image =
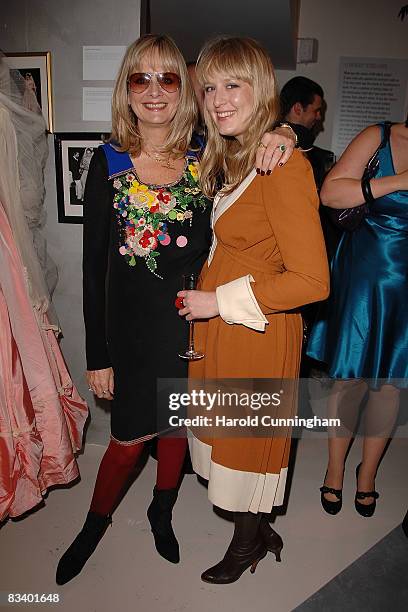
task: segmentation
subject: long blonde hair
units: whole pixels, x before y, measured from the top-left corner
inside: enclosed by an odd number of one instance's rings
[[[241,80],[251,85],[254,95],[254,107],[248,129],[244,135],[242,145],[234,138],[221,136],[211,116],[205,108],[204,112],[208,133],[207,145],[200,164],[200,182],[202,191],[211,198],[216,192],[220,175],[224,178],[225,186],[223,192],[230,193],[248,174],[254,166],[256,151],[260,140],[264,133],[273,128],[279,113],[279,103],[273,66],[267,52],[255,41],[249,38],[233,37],[221,37],[208,42],[201,51],[197,62],[197,77],[202,87],[217,72],[232,78]]]
[[[112,97],[112,132],[110,140],[120,151],[128,151],[133,155],[139,155],[141,148],[141,136],[138,126],[137,118],[128,103],[128,79],[135,72],[139,71],[141,62],[147,58],[160,62],[165,72],[173,72],[179,75],[181,80],[180,91],[180,97],[176,113],[171,123],[167,138],[160,149],[163,152],[168,152],[178,156],[184,155],[190,143],[193,127],[196,121],[197,111],[196,102],[187,71],[186,65],[182,55],[175,43],[170,37],[163,35],[148,34],[140,38],[129,46],[123,59]]]

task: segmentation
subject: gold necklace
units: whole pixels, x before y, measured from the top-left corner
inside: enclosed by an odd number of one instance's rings
[[[146,150],[142,149],[142,151],[146,156],[160,164],[163,167],[174,170],[175,168],[170,162],[170,155],[166,158],[161,157],[158,153],[155,153],[151,154]]]

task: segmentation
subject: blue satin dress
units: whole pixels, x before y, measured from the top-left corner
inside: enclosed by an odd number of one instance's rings
[[[319,315],[310,335],[307,351],[308,356],[328,364],[328,373],[333,378],[366,378],[375,379],[408,378],[408,191],[398,191],[376,199],[370,206],[370,212],[354,232],[344,232],[331,265],[331,295]],[[395,171],[389,142],[379,153],[379,167],[376,178],[394,175]]]

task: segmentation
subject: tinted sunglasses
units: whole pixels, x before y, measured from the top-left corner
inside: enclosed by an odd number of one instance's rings
[[[157,73],[137,72],[130,76],[127,81],[129,90],[135,93],[142,93],[147,90],[153,77],[155,77],[160,87],[165,91],[169,93],[174,93],[180,88],[181,80],[177,74],[171,72]]]

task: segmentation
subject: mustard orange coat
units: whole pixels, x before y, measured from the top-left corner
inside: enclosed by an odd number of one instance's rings
[[[256,176],[234,203],[215,220],[214,231],[217,243],[210,265],[204,264],[201,276],[201,290],[213,291],[220,286],[250,274],[254,280],[251,287],[257,302],[268,322],[264,331],[256,331],[241,324],[228,324],[220,316],[195,324],[196,348],[205,352],[205,359],[191,363],[189,375],[195,379],[248,378],[294,379],[298,377],[302,343],[302,322],[299,306],[324,299],[328,296],[329,276],[326,253],[318,212],[319,202],[310,165],[300,151],[295,151],[285,166],[278,168],[269,176]],[[235,511],[270,512],[273,505],[282,505],[290,446],[290,429],[284,437],[253,438],[193,437],[190,442],[194,470],[209,481],[209,498],[216,506]]]

